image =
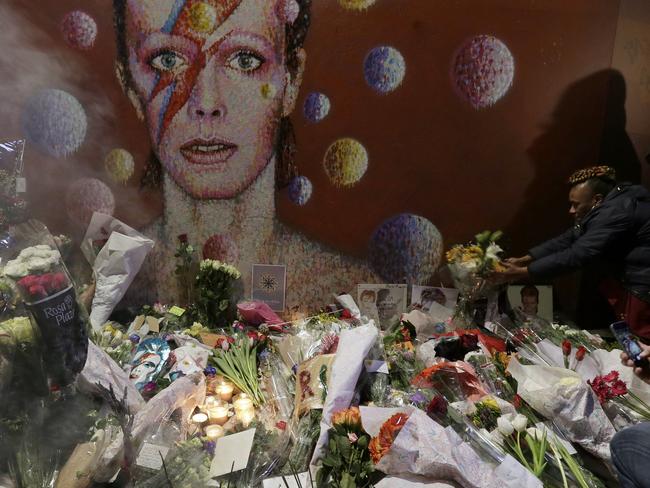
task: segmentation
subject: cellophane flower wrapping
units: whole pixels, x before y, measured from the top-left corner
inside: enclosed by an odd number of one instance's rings
[[[373,436],[378,435],[382,424],[395,413],[400,411],[408,413],[409,417],[387,452],[376,465],[377,469],[391,476],[420,476],[430,480],[451,480],[466,488],[492,488],[496,486],[505,486],[511,488],[542,488],[542,483],[512,458],[506,456],[502,464],[490,463],[482,459],[470,445],[462,440],[451,427],[443,427],[429,417],[421,410],[409,407],[388,409],[369,407],[360,407],[364,430]]]
[[[512,358],[507,370],[518,383],[517,394],[539,413],[545,417],[553,420],[556,426],[566,435],[569,440],[578,444],[592,454],[608,462],[610,458],[609,444],[616,431],[589,385],[577,373],[563,368],[535,365],[522,365],[516,358]]]
[[[81,246],[83,253],[92,267],[95,281],[95,292],[93,298],[90,319],[92,327],[97,330],[101,328],[108,319],[113,310],[124,296],[140,269],[148,253],[154,247],[154,242],[122,222],[108,215],[95,212],[92,217]]]
[[[71,277],[64,263],[53,237],[41,222],[34,220],[13,227],[10,238],[13,245],[6,252],[12,256],[4,264],[3,275],[15,281],[19,290],[24,306],[31,314],[38,327],[43,345],[43,357],[50,383],[61,387],[70,385],[85,365],[88,345],[87,313],[77,301],[77,294]]]

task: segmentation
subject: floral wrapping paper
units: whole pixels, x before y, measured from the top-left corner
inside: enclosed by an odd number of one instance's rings
[[[508,371],[518,383],[518,395],[545,417],[553,420],[556,426],[562,430],[569,440],[578,444],[594,455],[608,462],[611,460],[609,444],[616,431],[589,385],[577,373],[563,368],[535,365],[521,365],[515,357],[509,362]]]

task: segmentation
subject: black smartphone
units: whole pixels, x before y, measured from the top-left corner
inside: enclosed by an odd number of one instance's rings
[[[610,329],[627,354],[634,362],[635,366],[640,367],[646,367],[650,366],[647,358],[641,358],[640,355],[643,350],[631,332],[628,325],[625,321],[619,321],[611,324]]]

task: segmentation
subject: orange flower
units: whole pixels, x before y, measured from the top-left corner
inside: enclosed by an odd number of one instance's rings
[[[430,388],[433,386],[432,381],[432,376],[438,371],[448,366],[450,364],[446,361],[442,361],[444,362],[437,363],[428,368],[425,369],[412,379],[411,384],[417,387],[424,388]]]
[[[402,413],[398,413],[394,415],[383,424],[377,437],[372,438],[369,444],[369,450],[373,461],[376,465],[388,451],[392,445],[395,439],[405,424],[409,417],[407,414]]]
[[[350,430],[361,428],[361,421],[360,412],[358,407],[353,407],[340,411],[334,413],[331,418],[332,426],[341,425],[345,427]]]

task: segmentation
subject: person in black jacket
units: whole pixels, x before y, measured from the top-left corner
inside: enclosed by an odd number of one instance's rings
[[[609,278],[602,283],[600,288],[619,317],[627,320],[633,332],[650,341],[650,192],[642,186],[616,182],[614,170],[607,166],[597,166],[578,171],[569,178],[570,190],[569,195],[570,213],[575,219],[574,226],[559,236],[531,249],[526,256],[505,260],[505,271],[497,274],[497,279],[504,282],[519,281],[539,282],[591,265],[599,266],[606,270]]]

